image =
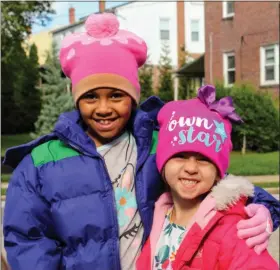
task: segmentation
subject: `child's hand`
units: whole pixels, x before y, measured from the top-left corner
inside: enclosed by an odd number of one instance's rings
[[[250,248],[254,247],[254,249],[259,255],[263,251],[268,247],[268,241],[273,229],[270,213],[268,209],[264,206],[260,204],[250,204],[244,208],[250,219],[245,220],[241,220],[237,225],[238,232],[237,233],[238,237],[242,239],[246,239],[246,243]]]

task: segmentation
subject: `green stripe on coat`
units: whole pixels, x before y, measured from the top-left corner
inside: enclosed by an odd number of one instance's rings
[[[158,131],[153,131],[152,140],[152,145],[151,147],[150,154],[155,154],[156,152],[156,150],[158,142]]]
[[[80,153],[66,145],[61,141],[59,140],[52,140],[38,146],[32,150],[31,154],[33,161],[34,165],[37,167],[47,163],[50,162],[61,160],[67,158],[80,155]]]

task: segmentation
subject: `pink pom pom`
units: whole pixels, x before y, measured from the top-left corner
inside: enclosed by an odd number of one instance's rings
[[[93,37],[98,38],[109,37],[114,35],[118,32],[119,28],[119,22],[117,18],[114,14],[108,13],[105,13],[101,14],[93,14],[88,17],[85,23],[85,27],[88,34]]]

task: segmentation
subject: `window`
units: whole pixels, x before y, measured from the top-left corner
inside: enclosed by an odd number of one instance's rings
[[[160,18],[160,39],[164,41],[168,41],[170,39],[170,35],[169,24],[170,20],[167,18]]]
[[[223,67],[224,65],[224,77],[225,85],[227,86],[231,86],[234,84],[235,80],[235,54],[233,53],[225,53],[224,56]]]
[[[197,42],[198,40],[199,42],[199,20],[191,20],[191,41]]]
[[[230,18],[234,16],[234,10],[235,2],[233,1],[223,1],[223,18]]]
[[[267,85],[278,84],[279,82],[279,47],[278,43],[273,45],[262,47],[260,49],[260,65],[261,85]]]

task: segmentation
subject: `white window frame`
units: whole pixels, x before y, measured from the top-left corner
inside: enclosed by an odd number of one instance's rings
[[[163,42],[169,42],[170,40],[170,33],[171,35],[170,30],[170,20],[171,22],[170,18],[166,17],[160,17],[159,20],[159,32],[160,40]],[[168,31],[169,33],[169,38],[167,39],[162,39],[161,36],[161,31]],[[161,25],[161,21],[163,20],[167,20],[168,22],[168,29],[163,29]]]
[[[190,23],[191,27],[191,42],[199,42],[200,40],[200,20],[198,19],[191,19]],[[192,26],[192,22],[194,21],[198,22],[198,30],[197,31],[193,31]],[[193,40],[192,38],[192,34],[193,32],[197,32],[198,34],[198,40]]]
[[[227,6],[228,2],[234,2],[235,5],[235,1],[223,1],[223,18],[233,18],[235,14],[235,12],[229,13],[227,11]]]
[[[233,68],[228,69],[228,57],[233,56],[234,56],[234,58],[235,58],[235,54],[234,52],[228,52],[223,54],[223,66],[224,82],[225,86],[232,86],[233,84],[234,83],[229,84],[228,79],[228,72],[230,71],[234,71],[235,73],[235,82],[236,80],[236,64],[235,62],[235,67]],[[236,59],[233,59],[235,60],[236,60]]]
[[[260,85],[263,86],[279,84],[279,44],[271,44],[273,45],[261,46],[260,49]],[[267,65],[265,62],[265,53],[266,49],[271,49],[273,48],[274,50],[274,64],[269,64]],[[265,67],[267,66],[274,66],[274,71],[275,79],[273,80],[265,80]]]

